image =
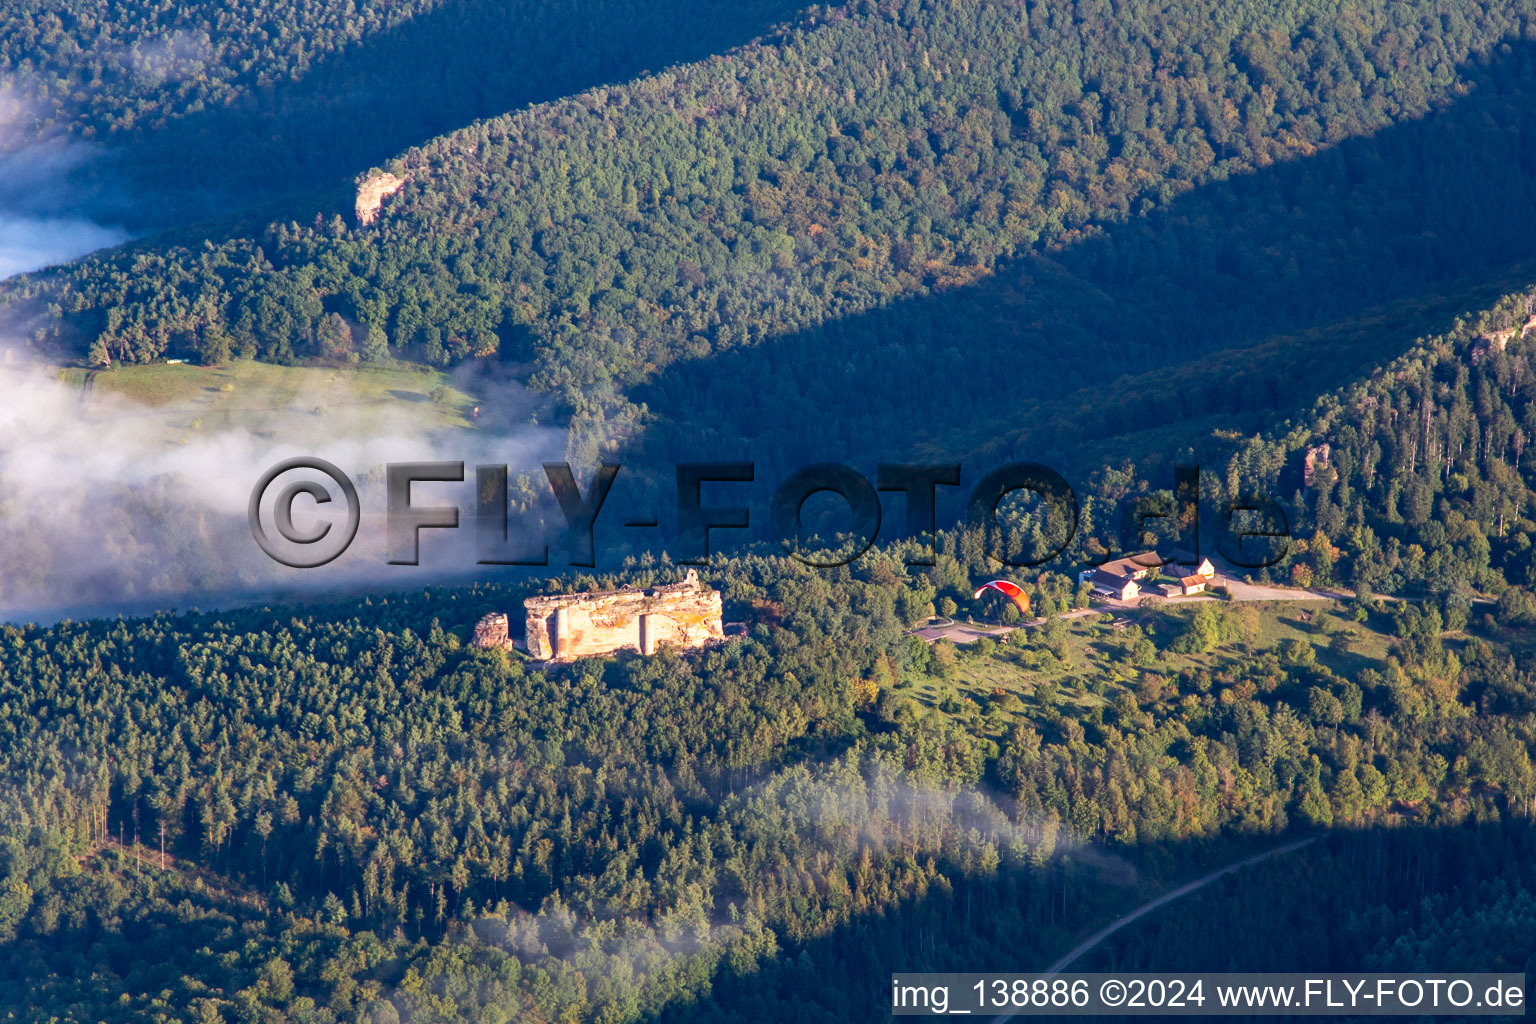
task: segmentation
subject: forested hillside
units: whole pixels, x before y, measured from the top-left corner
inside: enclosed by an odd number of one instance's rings
[[[1530,44],[1520,43],[1462,71],[1466,93],[1443,109],[1263,170],[1201,185],[1147,214],[1050,253],[1011,260],[971,284],[894,301],[884,307],[776,336],[757,346],[675,363],[630,392],[650,413],[647,429],[625,454],[672,462],[705,451],[749,452],[775,476],[814,458],[874,459],[911,454],[989,464],[1020,456],[1079,473],[1124,460],[1172,462],[1181,451],[1206,448],[1213,432],[1259,434],[1402,354],[1424,335],[1471,337],[1455,320],[1473,319],[1536,277],[1530,246],[1536,161],[1527,144],[1536,66]]]
[[[1289,496],[1293,520],[1303,540],[1288,571],[1296,582],[1342,583],[1393,594],[1413,587],[1449,597],[1466,614],[1475,591],[1502,593],[1506,584],[1536,588],[1536,469],[1529,446],[1536,435],[1536,336],[1524,329],[1536,300],[1529,292],[1510,296],[1483,316],[1460,321],[1449,334],[1428,338],[1360,383],[1327,395],[1289,429],[1243,442],[1224,467],[1229,487]],[[1525,609],[1526,598],[1515,592],[1504,601],[1509,613],[1536,621],[1536,608]],[[1303,466],[1310,452],[1315,466],[1308,486]]]
[[[1215,33],[1198,3],[1165,14],[936,3],[821,10],[781,40],[482,123],[407,153],[394,165],[409,181],[369,229],[334,221],[191,249],[151,245],[8,286],[14,312],[42,317],[42,344],[76,344],[114,361],[174,353],[342,362],[348,357],[498,358],[561,402],[576,457],[617,450],[631,507],[667,509],[670,464],[706,457],[749,457],[758,464],[757,508],[791,469],[815,460],[962,459],[972,475],[1009,458],[1042,459],[1066,472],[1090,502],[1072,559],[1115,544],[1125,496],[1167,485],[1173,461],[1200,461],[1210,472],[1209,502],[1254,489],[1286,501],[1298,538],[1287,579],[1434,596],[1444,612],[1531,580],[1531,334],[1488,348],[1480,335],[1525,324],[1525,291],[1494,305],[1532,277],[1535,60],[1521,9],[1403,4],[1342,14],[1295,3],[1265,14],[1228,8]],[[130,536],[145,517],[172,516],[180,539],[143,586],[250,583],[200,515],[190,519],[152,494],[117,495],[99,528],[116,549],[153,552]],[[13,593],[48,578],[48,542],[33,531],[5,588]],[[1312,488],[1300,480],[1304,451],[1328,443],[1338,452]]]
[[[1532,949],[1522,936],[1529,933],[1534,894],[1529,829],[1511,830],[1494,825],[1447,831],[1409,828],[1397,832],[1340,836],[1266,865],[1263,877],[1237,878],[1198,893],[1135,928],[1127,930],[1074,966],[1075,970],[1239,970],[1261,958],[1268,969],[1306,971],[1319,955],[1361,957],[1366,970],[1416,972],[1481,969],[1531,973]],[[1221,928],[1214,942],[1211,923],[1243,921],[1244,928]]]
[[[816,1021],[869,1016],[884,994],[866,981],[892,965],[961,967],[1003,940],[1021,968],[1039,964],[1087,925],[1192,869],[1294,827],[1381,828],[1408,816],[1443,829],[1469,818],[1504,822],[1520,842],[1535,782],[1528,755],[1536,696],[1528,634],[1518,629],[1445,634],[1438,612],[1366,603],[1335,613],[1216,606],[1152,617],[1131,631],[1059,621],[1001,644],[928,647],[901,631],[942,603],[968,600],[972,575],[987,569],[977,538],[949,541],[932,577],[906,578],[893,551],[828,576],[780,559],[725,562],[715,576],[731,606],[755,622],[750,639],[715,651],[544,668],[462,646],[481,612],[511,604],[522,592],[490,587],[308,610],[279,609],[5,630],[0,647],[0,764],[5,784],[4,1003],[82,1018],[264,1019],[277,1012],[332,1019],[635,1021],[680,1012],[721,985],[722,1014],[793,1005]]]
[[[312,208],[316,191],[336,199],[356,173],[411,146],[475,120],[703,56],[763,35],[798,12],[784,0],[670,3],[663,6],[622,0],[498,3],[477,0],[369,1],[342,5],[275,0],[148,4],[54,0],[9,5],[0,13],[1,153],[41,143],[30,155],[63,159],[49,186],[100,204],[99,212],[143,230],[192,217],[209,217],[298,193],[300,208]],[[91,145],[88,173],[69,173],[82,158],[79,143]]]
[[[0,1011],[22,1021],[664,1023],[881,1020],[891,970],[1039,969],[1114,917],[1210,869],[1308,836],[1316,841],[1121,931],[1081,965],[1164,970],[1535,970],[1533,819],[1536,686],[1536,4],[1457,1],[862,0],[817,6],[618,0],[152,4],[53,0],[0,12],[0,75],[22,115],[0,146],[96,144],[123,162],[131,187],[181,194],[174,231],[0,286],[7,333],[74,367],[46,408],[98,461],[138,453],[96,477],[30,465],[90,523],[66,534],[21,488],[0,443],[0,595],[18,604],[80,561],[108,600],[161,602],[263,583],[243,520],[177,467],[218,465],[229,477],[276,448],[274,423],[218,434],[278,388],[214,371],[138,386],[185,404],[92,416],[94,371],[172,358],[296,363],[281,413],[365,464],[392,427],[353,423],[357,363],[377,364],[373,404],[418,403],[449,458],[517,447],[530,419],[587,470],[599,455],[626,465],[598,535],[601,572],[142,618],[0,626]],[[746,636],[700,650],[546,663],[468,644],[476,622],[533,594],[669,582],[674,462],[754,459],[754,523],[702,571]],[[1044,460],[1069,476],[1082,503],[1075,530],[1037,505],[1008,504],[995,535],[958,528],[946,492],[932,567],[888,531],[854,564],[822,571],[780,555],[762,511],[775,484],[806,462],[964,461],[966,484],[1007,459]],[[1165,497],[1177,462],[1201,465],[1208,551],[1224,498],[1273,496],[1290,519],[1290,555],[1251,580],[1329,589],[1091,609],[1081,563],[1123,549],[1126,505]],[[976,596],[1009,551],[1065,548],[1058,561],[1013,572],[1039,620]],[[937,615],[1019,625],[960,646],[910,633]],[[384,169],[405,179],[368,226],[351,215],[356,178]],[[150,444],[118,449],[111,435],[175,418]],[[513,511],[549,510],[527,478],[512,485]],[[373,515],[383,474],[349,462]],[[656,513],[663,537],[615,526],[629,511]],[[415,374],[393,359],[462,368],[460,377]],[[187,223],[235,199],[247,213]],[[158,458],[198,443],[201,461]]]
[[[1242,414],[1181,420],[1173,431],[1150,431],[1163,448],[1134,433],[1085,451],[1116,459],[1083,476],[1080,528],[1064,564],[1075,564],[1096,552],[1124,549],[1123,513],[1128,503],[1159,492],[1170,502],[1175,461],[1202,466],[1202,544],[1212,552],[1227,544],[1222,503],[1244,496],[1269,496],[1282,506],[1289,528],[1288,558],[1259,574],[1302,586],[1345,587],[1363,592],[1433,598],[1456,626],[1495,609],[1473,607],[1479,597],[1498,598],[1497,613],[1516,625],[1536,622],[1536,560],[1532,554],[1536,539],[1536,366],[1535,293],[1522,291],[1504,297],[1486,310],[1458,317],[1446,332],[1418,339],[1399,356],[1359,380],[1325,392],[1304,411],[1254,435],[1244,431]],[[1005,517],[1011,551],[1023,551],[1049,522],[1038,513],[1017,512]],[[1026,437],[1042,437],[1045,423],[1036,412]],[[1242,387],[1242,372],[1221,378],[1226,387]],[[1052,533],[1048,551],[1066,539]],[[1166,403],[1177,408],[1181,394],[1174,392]]]
[[[43,281],[12,285],[9,298],[45,312],[41,336],[96,360],[147,360],[171,353],[220,360],[234,350],[277,360],[338,355],[317,329],[327,311],[339,312],[401,353],[440,362],[492,355],[529,364],[529,379],[577,418],[579,455],[624,432],[637,411],[628,391],[679,360],[712,364],[760,343],[899,299],[981,281],[1009,258],[1052,251],[1079,262],[1076,334],[1098,351],[1071,366],[1078,387],[1086,372],[1141,370],[1221,345],[1234,332],[1269,334],[1455,275],[1503,271],[1519,249],[1528,181],[1521,133],[1499,120],[1527,116],[1526,8],[1517,5],[1288,3],[1264,10],[1191,0],[1168,9],[929,1],[826,8],[781,40],[483,122],[403,153],[389,165],[408,179],[377,226],[362,230],[342,220],[342,203],[256,236],[185,248],[158,244],[92,259]],[[1154,298],[1168,311],[1127,331],[1089,311],[1096,291],[1119,280],[1128,298]],[[929,352],[896,352],[852,321],[854,361],[910,366]],[[954,341],[961,359],[1003,357],[1029,347],[967,336]],[[1432,247],[1407,216],[1442,209],[1413,200],[1427,191],[1448,216]],[[1251,295],[1238,282],[1267,278],[1276,284]],[[1227,181],[1188,207],[1177,197]],[[1451,110],[1418,129],[1416,119],[1449,102]],[[1108,245],[1088,244],[1103,227],[1133,224],[1112,230]],[[1169,350],[1190,323],[1207,327]],[[1324,235],[1337,213],[1351,229]],[[1025,322],[1072,320],[1035,311]],[[1202,319],[1193,298],[1219,307]]]

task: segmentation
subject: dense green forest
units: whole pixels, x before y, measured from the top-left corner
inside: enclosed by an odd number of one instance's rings
[[[949,537],[931,574],[908,577],[894,549],[832,574],[756,557],[721,564],[715,580],[753,630],[742,642],[688,656],[622,657],[547,668],[463,645],[473,621],[527,591],[487,586],[310,609],[286,608],[4,630],[0,651],[0,756],[6,822],[3,1003],[72,1018],[261,1019],[280,1012],[306,1019],[549,1020],[735,1019],[783,1005],[824,1021],[874,1014],[884,990],[864,983],[897,960],[912,967],[964,964],[1004,936],[1023,967],[1045,959],[1090,921],[1191,870],[1292,828],[1380,829],[1404,820],[1451,831],[1462,821],[1501,823],[1490,843],[1522,843],[1536,781],[1528,758],[1536,695],[1529,633],[1515,624],[1448,632],[1437,608],[1372,602],[1273,619],[1239,605],[1162,613],[1128,630],[1057,620],[1002,643],[928,647],[903,631],[942,604],[969,602],[970,579],[987,568],[980,537]],[[1382,941],[1426,926],[1402,893],[1385,896]],[[1031,584],[1043,608],[1075,599],[1062,581]]]
[[[1403,354],[1347,386],[1334,388],[1276,427],[1247,434],[1241,417],[1192,418],[1167,429],[1095,439],[1084,426],[1061,461],[1080,503],[1070,544],[1063,519],[1027,506],[1003,506],[994,551],[1061,554],[1041,566],[1059,589],[1084,563],[1139,546],[1125,532],[1125,512],[1136,503],[1169,502],[1175,462],[1202,466],[1202,547],[1213,554],[1228,544],[1222,507],[1227,500],[1254,494],[1275,498],[1288,516],[1288,558],[1253,575],[1266,580],[1430,599],[1455,627],[1489,614],[1511,618],[1511,624],[1536,622],[1536,449],[1536,328],[1521,335],[1536,305],[1533,293],[1521,290],[1412,344],[1393,343]],[[148,601],[276,585],[255,548],[229,542],[238,525],[218,510],[186,501],[180,480],[164,475],[155,489],[114,482],[99,492],[106,509],[93,519],[94,536],[112,556],[94,569],[96,584],[126,599]],[[611,569],[654,548],[672,548],[675,472],[644,461],[661,453],[681,461],[692,451],[718,451],[701,424],[697,444],[638,448],[641,461],[626,464],[595,530],[599,566]],[[757,482],[729,485],[716,500],[750,507],[754,530],[715,532],[714,548],[727,554],[778,549],[767,513],[774,489],[795,466],[791,453],[841,455],[873,478],[870,453],[849,451],[829,431],[814,448],[789,428],[765,431],[751,448],[725,451],[755,460]],[[45,523],[21,516],[0,522],[0,537],[15,554],[0,585],[0,596],[19,608],[43,593],[72,554],[51,543]],[[938,488],[938,524],[947,530],[962,520],[969,486],[1011,452],[994,443],[966,462],[961,486]],[[561,520],[542,481],[525,475],[512,486],[511,512],[520,528],[546,529]],[[847,530],[847,507],[831,498],[807,505],[809,530]],[[888,542],[905,534],[902,499],[886,495],[881,540]],[[629,513],[655,508],[666,522],[662,536],[621,527]],[[1049,427],[1037,418],[1060,408],[1046,405],[1042,414],[1024,410],[1019,455]],[[427,540],[428,563],[460,571],[474,558],[462,544],[454,560]],[[360,477],[367,508],[384,505],[378,473]],[[552,565],[564,564],[564,547],[555,537]],[[657,426],[652,438],[674,438],[673,427]],[[857,414],[844,437],[859,437]]]
[[[1459,317],[1446,333],[1420,339],[1397,358],[1352,384],[1327,391],[1303,412],[1255,435],[1235,428],[1241,417],[1210,422],[1196,418],[1168,448],[1149,447],[1145,438],[1119,438],[1123,458],[1086,476],[1079,534],[1064,562],[1071,565],[1098,552],[1126,550],[1122,512],[1129,503],[1157,496],[1170,503],[1173,464],[1180,460],[1202,466],[1203,546],[1214,552],[1224,545],[1222,506],[1228,500],[1254,494],[1276,499],[1284,508],[1291,537],[1285,561],[1258,574],[1303,586],[1344,587],[1362,592],[1433,597],[1458,624],[1465,623],[1479,594],[1499,598],[1503,613],[1536,622],[1530,594],[1536,587],[1536,466],[1530,446],[1536,435],[1536,326],[1528,330],[1536,295],[1519,291],[1478,314]],[[1011,551],[1052,549],[1061,537],[1039,513],[1005,517]]]
[[[1536,380],[1531,361],[1536,339],[1520,336],[1533,308],[1531,295],[1512,296],[1479,319],[1462,323],[1449,335],[1426,340],[1364,381],[1325,397],[1288,431],[1241,442],[1225,466],[1229,488],[1255,487],[1291,496],[1292,518],[1304,540],[1289,571],[1296,582],[1345,582],[1370,590],[1397,592],[1413,588],[1458,598],[1464,611],[1472,592],[1536,587],[1535,528],[1536,470],[1527,447],[1536,433]],[[1303,466],[1310,452],[1314,467],[1309,487]]]
[[[1001,548],[1013,555],[1063,551],[1047,567],[1066,572],[1097,556],[1141,547],[1125,530],[1125,513],[1136,502],[1170,503],[1175,464],[1201,466],[1202,547],[1213,554],[1230,542],[1223,510],[1227,501],[1257,494],[1282,505],[1292,538],[1285,563],[1258,575],[1303,585],[1338,586],[1397,594],[1433,595],[1469,612],[1473,595],[1499,595],[1513,585],[1512,602],[1536,586],[1536,363],[1536,325],[1527,330],[1536,295],[1523,290],[1454,320],[1445,331],[1402,345],[1400,318],[1328,329],[1295,345],[1266,344],[1258,359],[1218,361],[1192,370],[1211,391],[1274,384],[1275,406],[1257,398],[1241,411],[1209,413],[1176,381],[1149,373],[1129,383],[1131,393],[1152,395],[1117,424],[1102,421],[1122,414],[1118,406],[1075,409],[1079,394],[1011,409],[1013,431],[984,439],[993,419],[945,433],[943,414],[924,420],[923,406],[943,410],[947,399],[926,383],[889,391],[922,456],[936,462],[970,451],[959,488],[940,488],[940,525],[961,521],[968,488],[1006,459],[1042,458],[1066,472],[1081,505],[1070,545],[1064,519],[1004,507]],[[844,457],[873,477],[873,456],[894,442],[884,402],[840,412],[833,391],[797,390],[795,376],[727,374],[719,385],[689,390],[695,409],[679,400],[633,453],[640,472],[654,459],[684,461],[690,452],[723,450],[755,461],[759,482],[750,493],[758,508],[767,508],[774,487],[799,465],[814,458]],[[1402,353],[1345,386],[1328,387],[1303,405],[1297,400],[1331,376],[1333,346],[1358,336],[1367,350]],[[733,405],[744,421],[765,422],[774,403],[791,414],[747,445],[731,444],[708,421]],[[634,504],[663,500],[655,491],[636,486]],[[846,510],[827,518],[829,530],[850,528]],[[904,523],[888,510],[886,535],[900,535]],[[1293,377],[1283,365],[1323,362]],[[703,370],[691,371],[688,383],[701,385]]]
[[[1215,346],[1233,330],[1300,325],[1466,271],[1503,271],[1525,230],[1518,193],[1525,135],[1498,121],[1527,116],[1527,11],[1517,5],[1288,3],[1269,10],[1189,1],[1171,9],[935,2],[826,8],[776,41],[481,122],[402,153],[388,165],[408,180],[377,226],[359,230],[344,201],[256,234],[183,245],[146,243],[7,290],[11,301],[39,316],[42,340],[100,361],[246,352],[274,360],[341,356],[319,325],[334,311],[401,353],[440,363],[493,354],[525,365],[533,386],[557,397],[576,422],[579,455],[623,437],[642,410],[627,393],[678,361],[729,362],[743,348],[883,305],[985,279],[1010,258],[1059,251],[1087,298],[1118,281],[1158,287],[1153,269],[1188,263],[1157,302],[1169,311],[1125,336],[1109,318],[1080,327],[1100,351],[1074,364],[1070,384],[1087,385],[1084,366],[1119,375]],[[1459,214],[1430,245],[1411,217],[1439,211],[1412,198],[1427,190]],[[881,352],[886,369],[925,361],[860,330],[860,361]],[[1263,207],[1250,235],[1229,205]],[[958,354],[1009,348],[956,338]],[[1197,223],[1184,223],[1180,197],[1194,196]],[[1354,243],[1374,239],[1385,243],[1365,262]],[[1189,300],[1205,295],[1220,307],[1208,317]],[[1169,347],[1192,320],[1209,328]],[[727,438],[748,436],[742,421],[722,425]],[[1244,299],[1248,280],[1272,280]],[[1333,271],[1331,287],[1304,286]]]
[[[754,507],[806,462],[964,461],[966,483],[1008,459],[1044,460],[1069,475],[1081,504],[1076,530],[1040,505],[1008,504],[994,533],[957,529],[963,488],[943,489],[935,565],[916,569],[891,529],[853,565],[818,571],[778,554],[763,516],[704,571],[747,636],[699,651],[545,665],[467,644],[476,620],[540,592],[671,581],[667,541],[600,527],[601,573],[181,614],[0,627],[0,1016],[13,1021],[654,1022],[881,1019],[891,970],[1039,969],[1100,924],[1206,870],[1304,835],[1314,844],[1209,888],[1115,936],[1079,967],[1260,970],[1532,969],[1536,707],[1536,262],[1536,6],[1523,2],[863,0],[837,5],[598,2],[121,3],[53,0],[0,11],[0,99],[25,112],[0,145],[101,146],[165,234],[0,285],[0,313],[41,353],[98,368],[178,357],[219,365],[238,355],[329,368],[400,358],[528,384],[585,469],[600,455],[626,463],[615,505],[665,511],[675,462],[740,457],[757,462]],[[1332,600],[1149,602],[1122,619],[1092,610],[1077,568],[1126,547],[1125,508],[1167,500],[1175,464],[1201,465],[1207,551],[1222,501],[1254,493],[1276,498],[1290,522],[1289,556],[1252,579],[1331,589]],[[93,549],[52,551],[45,522],[16,518],[0,461],[0,598],[45,588],[57,564],[98,553],[100,589],[120,602],[264,582],[216,509],[185,503],[186,479],[117,477],[93,494]],[[1016,574],[1041,621],[961,647],[908,634],[933,616],[1020,619],[973,596],[998,547],[1064,555]],[[370,226],[351,216],[357,177],[385,168],[406,180]],[[456,440],[509,427],[492,390]],[[513,512],[550,514],[527,477],[513,483]]]
[[[410,146],[485,117],[710,54],[768,33],[798,10],[782,1],[672,3],[660,19],[655,5],[627,0],[573,0],[569,3],[492,3],[481,0],[370,0],[342,5],[281,0],[222,0],[216,3],[111,4],[53,0],[10,4],[0,14],[0,94],[7,106],[0,152],[42,144],[69,156],[62,166],[73,200],[141,230],[267,203],[266,212],[335,199],[352,176]]]

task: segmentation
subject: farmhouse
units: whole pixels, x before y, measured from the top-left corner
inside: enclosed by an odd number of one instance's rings
[[[1210,559],[1184,549],[1172,549],[1163,557],[1168,573],[1178,577],[1201,576],[1208,582],[1215,578],[1215,567]]]
[[[1097,568],[1099,572],[1104,572],[1119,578],[1141,580],[1155,574],[1160,567],[1166,560],[1156,552],[1149,551],[1128,556],[1105,563]]]
[[[1164,570],[1175,577],[1179,582],[1159,585],[1157,590],[1167,596],[1203,593],[1215,578],[1215,567],[1210,559],[1182,549],[1141,552],[1085,569],[1079,575],[1080,581],[1090,584],[1094,594],[1123,601],[1135,600],[1145,586],[1152,584]]]
[[[1089,578],[1094,593],[1124,601],[1134,600],[1139,597],[1140,587],[1134,578],[1113,573],[1100,568]]]

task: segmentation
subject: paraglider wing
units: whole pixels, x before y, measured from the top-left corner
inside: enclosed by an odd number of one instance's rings
[[[1022,614],[1028,615],[1030,606],[1028,597],[1022,589],[1012,582],[1005,580],[995,580],[985,584],[976,591],[972,598],[978,599],[989,589],[996,590],[1012,600]]]

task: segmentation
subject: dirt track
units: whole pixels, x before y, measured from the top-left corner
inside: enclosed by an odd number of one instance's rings
[[[1167,904],[1241,869],[1290,852],[1315,842],[1319,838],[1315,836],[1291,842],[1228,865],[1183,885],[1155,899],[1120,917],[1082,942],[1045,970],[1045,974],[1057,974],[1115,932],[1145,915]],[[1014,1013],[994,1018],[993,1024],[1004,1024],[1014,1018]]]

